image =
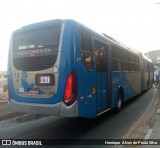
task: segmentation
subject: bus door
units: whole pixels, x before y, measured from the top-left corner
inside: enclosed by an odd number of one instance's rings
[[[111,101],[110,98],[110,91],[109,76],[110,78],[109,71],[109,45],[102,43],[98,41],[95,41],[95,46],[94,44],[95,50],[94,49],[95,55],[95,62],[96,80],[96,102],[97,114],[110,108]]]

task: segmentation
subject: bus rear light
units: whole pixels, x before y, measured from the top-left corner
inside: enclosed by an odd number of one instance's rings
[[[64,103],[69,106],[70,105],[74,103],[76,99],[77,92],[76,81],[76,74],[77,73],[73,72],[68,76],[67,80],[64,94]]]

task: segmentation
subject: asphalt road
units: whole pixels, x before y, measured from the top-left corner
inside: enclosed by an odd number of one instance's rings
[[[124,107],[122,111],[117,114],[113,112],[107,113],[95,119],[73,118],[64,118],[54,117],[50,116],[41,118],[39,119],[26,122],[16,122],[11,120],[3,123],[0,122],[0,138],[15,139],[121,139],[132,127],[142,115],[152,100],[155,93],[156,88],[152,87],[150,90],[135,98],[127,103]]]
[[[2,121],[16,117],[20,117],[21,116],[25,114],[23,113],[14,113],[9,111],[8,108],[7,104],[8,104],[7,100],[2,100],[4,101],[0,101],[0,123]]]

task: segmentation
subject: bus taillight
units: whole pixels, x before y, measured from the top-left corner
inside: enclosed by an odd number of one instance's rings
[[[73,72],[68,76],[67,80],[64,94],[64,102],[66,105],[70,105],[75,102],[77,93],[76,80],[76,74],[77,73]]]

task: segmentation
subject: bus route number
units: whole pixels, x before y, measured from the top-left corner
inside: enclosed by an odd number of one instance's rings
[[[48,76],[41,76],[40,79],[40,84],[49,84],[50,82],[50,77]]]

